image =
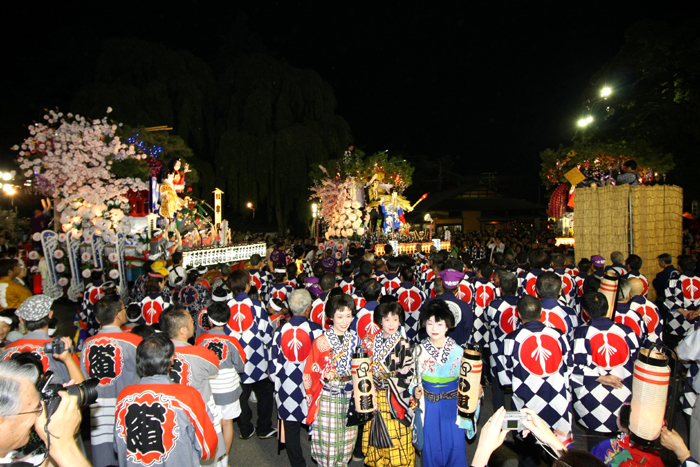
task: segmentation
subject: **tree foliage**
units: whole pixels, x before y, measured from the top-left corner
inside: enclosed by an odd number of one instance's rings
[[[216,74],[207,63],[188,52],[169,50],[163,46],[139,40],[115,39],[107,42],[98,63],[96,81],[81,91],[74,100],[74,107],[82,112],[111,105],[119,119],[138,127],[169,125],[195,153],[187,161],[199,172],[199,181],[194,188],[195,195],[208,198],[216,186],[223,190],[229,205],[223,216],[239,214],[247,202],[254,202],[259,214],[266,214],[269,221],[274,221],[282,232],[295,215],[300,224],[308,214],[308,167],[342,153],[351,139],[348,123],[335,114],[336,101],[331,87],[314,71],[297,69],[268,55],[233,53],[229,41],[222,54],[226,53]],[[174,154],[181,143],[169,138]],[[146,135],[156,139],[162,131]],[[189,183],[197,177],[187,177]]]
[[[577,166],[581,168],[584,175],[590,175],[594,172],[599,171],[609,173],[618,168],[618,162],[623,162],[632,159],[637,162],[640,175],[659,173],[668,173],[674,166],[672,154],[660,154],[649,147],[644,140],[633,143],[622,142],[576,141],[571,146],[565,147],[561,145],[556,150],[547,149],[539,154],[542,161],[540,174],[544,185],[553,188],[566,181],[565,174]]]
[[[614,93],[604,102],[593,102],[592,111],[596,122],[601,122],[579,133],[574,140],[591,143],[593,147],[606,143],[623,148],[646,145],[648,149],[647,155],[656,154],[657,159],[665,162],[672,153],[676,168],[669,173],[669,181],[681,185],[688,196],[695,197],[700,195],[696,181],[696,162],[700,145],[700,20],[693,19],[678,27],[655,21],[642,21],[629,28],[626,33],[626,42],[619,52],[597,72],[591,78],[591,94],[598,92],[602,86],[610,86]]]

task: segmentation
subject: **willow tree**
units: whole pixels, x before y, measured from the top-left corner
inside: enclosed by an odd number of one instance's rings
[[[279,232],[285,233],[293,214],[302,219],[308,209],[309,167],[340,155],[350,140],[349,126],[345,120],[335,114],[336,102],[332,88],[315,71],[298,69],[266,55],[250,55],[238,58],[227,67],[224,87],[229,97],[226,126],[218,145],[215,163],[218,179],[234,209],[240,211],[247,202],[252,202],[267,213],[268,221],[276,220]]]

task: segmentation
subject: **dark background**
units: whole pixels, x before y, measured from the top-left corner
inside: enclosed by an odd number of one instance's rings
[[[680,24],[694,13],[687,5],[657,2],[429,2],[128,2],[114,3],[38,4],[28,2],[16,3],[6,11],[2,29],[4,66],[0,115],[0,169],[10,168],[11,147],[27,136],[25,125],[42,117],[45,108],[59,107],[66,113],[74,96],[95,78],[96,61],[106,38],[133,37],[161,44],[172,50],[187,50],[204,61],[217,73],[223,45],[233,36],[242,52],[266,52],[298,69],[312,69],[333,87],[337,101],[336,113],[348,121],[355,144],[369,154],[386,149],[406,155],[417,164],[448,156],[454,173],[467,176],[489,171],[522,177],[522,197],[539,200],[539,151],[570,142],[583,109],[582,102],[594,91],[588,80],[624,45],[626,28],[645,18]],[[195,154],[206,161],[208,154]]]

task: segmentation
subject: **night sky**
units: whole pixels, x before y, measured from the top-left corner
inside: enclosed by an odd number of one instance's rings
[[[685,20],[691,12],[659,2],[517,2],[517,6],[502,2],[367,2],[214,2],[192,1],[188,2],[96,2],[74,6],[58,2],[41,8],[30,2],[13,3],[13,12],[5,11],[2,31],[5,63],[2,84],[0,166],[7,167],[8,148],[27,135],[22,126],[42,116],[44,107],[60,106],[65,112],[74,93],[91,81],[102,41],[110,37],[135,37],[161,43],[173,49],[186,49],[213,65],[223,36],[245,15],[247,26],[274,56],[298,68],[313,69],[334,88],[338,102],[337,113],[348,121],[357,145],[368,153],[388,149],[431,158],[449,155],[457,162],[454,170],[467,175],[488,171],[537,174],[540,150],[570,141],[582,108],[581,102],[592,91],[587,80],[623,46],[625,29],[641,19],[657,19],[675,23]]]

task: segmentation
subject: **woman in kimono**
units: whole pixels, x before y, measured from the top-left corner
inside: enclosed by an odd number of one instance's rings
[[[471,439],[475,434],[474,421],[458,416],[457,399],[457,390],[463,349],[451,338],[446,335],[455,324],[454,316],[444,300],[432,300],[420,314],[421,327],[425,329],[428,337],[421,341],[418,359],[418,370],[420,375],[419,386],[413,388],[414,397],[420,400],[425,413],[423,426],[424,440],[424,448],[422,452],[423,467],[433,467],[462,466],[467,465],[465,431]]]
[[[351,371],[351,361],[354,350],[361,342],[357,334],[349,328],[356,311],[353,299],[346,294],[333,296],[327,303],[325,309],[326,319],[332,321],[332,326],[313,342],[312,348],[305,365],[303,379],[309,405],[307,423],[312,426],[311,452],[318,465],[324,467],[345,467],[350,460],[357,435],[357,426],[346,427],[348,407],[353,394]]]
[[[386,425],[393,447],[379,447],[370,445],[370,434],[373,429],[373,421],[368,422],[363,431],[364,464],[373,467],[394,466],[413,467],[415,463],[415,451],[411,438],[411,424],[413,412],[410,407],[411,393],[409,389],[414,373],[414,361],[411,347],[408,341],[401,336],[401,328],[404,323],[405,312],[398,302],[380,304],[374,311],[374,320],[383,330],[371,338],[370,348],[372,352],[372,372],[375,386],[377,417],[381,417]]]

